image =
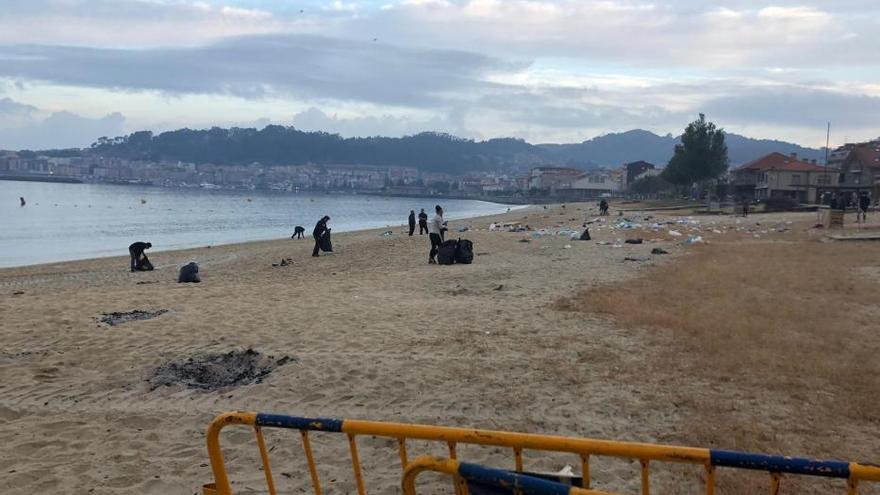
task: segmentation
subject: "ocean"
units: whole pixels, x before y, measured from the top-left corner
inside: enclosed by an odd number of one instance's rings
[[[0,267],[7,267],[127,254],[128,245],[136,241],[147,241],[153,243],[153,252],[193,247],[260,240],[290,238],[296,225],[304,226],[308,237],[318,219],[325,214],[332,218],[328,225],[335,232],[405,225],[410,210],[423,208],[431,215],[435,204],[441,204],[450,220],[505,212],[509,206],[484,201],[332,194],[163,188],[157,187],[0,181]],[[20,206],[19,197],[25,197],[26,205]]]

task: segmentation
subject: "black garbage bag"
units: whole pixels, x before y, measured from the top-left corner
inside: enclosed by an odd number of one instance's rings
[[[141,259],[138,260],[136,264],[136,269],[140,271],[154,271],[154,266],[149,260],[145,253],[143,254]]]
[[[326,252],[333,252],[330,232],[330,229],[328,229],[321,238],[320,247],[321,251]]]
[[[197,263],[191,262],[186,265],[180,268],[179,272],[178,283],[200,283],[199,270]]]
[[[584,227],[584,232],[580,235],[579,240],[586,241],[592,240],[588,229]]]
[[[458,240],[446,240],[438,247],[437,260],[438,264],[443,265],[451,265],[455,263],[456,252],[458,244]]]
[[[463,264],[471,264],[474,258],[473,245],[472,241],[465,239],[458,239],[455,255],[455,262]]]

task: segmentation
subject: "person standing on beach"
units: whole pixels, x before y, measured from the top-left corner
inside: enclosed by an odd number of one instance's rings
[[[137,271],[140,260],[146,250],[152,247],[152,244],[149,242],[143,242],[139,241],[139,242],[132,243],[129,247],[130,259],[130,268],[131,272]]]
[[[413,236],[415,228],[416,222],[416,216],[414,210],[411,210],[408,219],[409,232],[409,236]]]
[[[312,255],[314,257],[318,257],[321,246],[321,242],[324,235],[328,232],[327,223],[330,219],[330,217],[325,215],[317,223],[313,231],[313,236],[315,240],[315,244]]]
[[[866,221],[866,215],[869,208],[871,199],[869,193],[866,192],[861,194],[859,198],[858,204],[857,221],[859,221],[859,216],[862,223]]]
[[[443,241],[444,234],[446,227],[443,217],[443,208],[438,204],[435,208],[436,213],[428,227],[429,237],[431,245],[429,256],[429,264],[436,264],[436,257],[439,247]]]
[[[420,236],[424,233],[428,233],[428,226],[427,222],[428,220],[428,216],[425,212],[422,207],[418,216]]]

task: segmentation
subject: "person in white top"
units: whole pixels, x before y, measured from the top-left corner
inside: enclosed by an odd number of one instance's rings
[[[429,224],[428,227],[429,236],[431,244],[431,249],[429,255],[429,264],[436,264],[436,257],[440,244],[443,242],[444,234],[446,230],[446,223],[443,218],[443,210],[441,206],[437,205],[435,208],[436,213]]]

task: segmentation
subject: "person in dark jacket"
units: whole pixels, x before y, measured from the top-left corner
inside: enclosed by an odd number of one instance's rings
[[[422,207],[418,216],[419,228],[420,235],[430,232],[428,230],[428,216]]]
[[[318,257],[321,246],[321,241],[323,237],[328,232],[327,223],[330,219],[330,217],[325,215],[317,223],[313,231],[313,236],[315,240],[315,244],[312,255],[314,257]]]
[[[409,236],[413,236],[416,224],[416,216],[414,210],[411,210],[408,219],[409,232]]]
[[[857,222],[860,216],[862,222],[866,222],[866,215],[868,210],[870,206],[871,199],[868,193],[862,193],[859,199],[858,203]]]
[[[130,268],[132,273],[138,270],[140,261],[144,254],[145,250],[151,248],[152,244],[148,242],[139,242],[132,243],[129,247],[130,259]]]

